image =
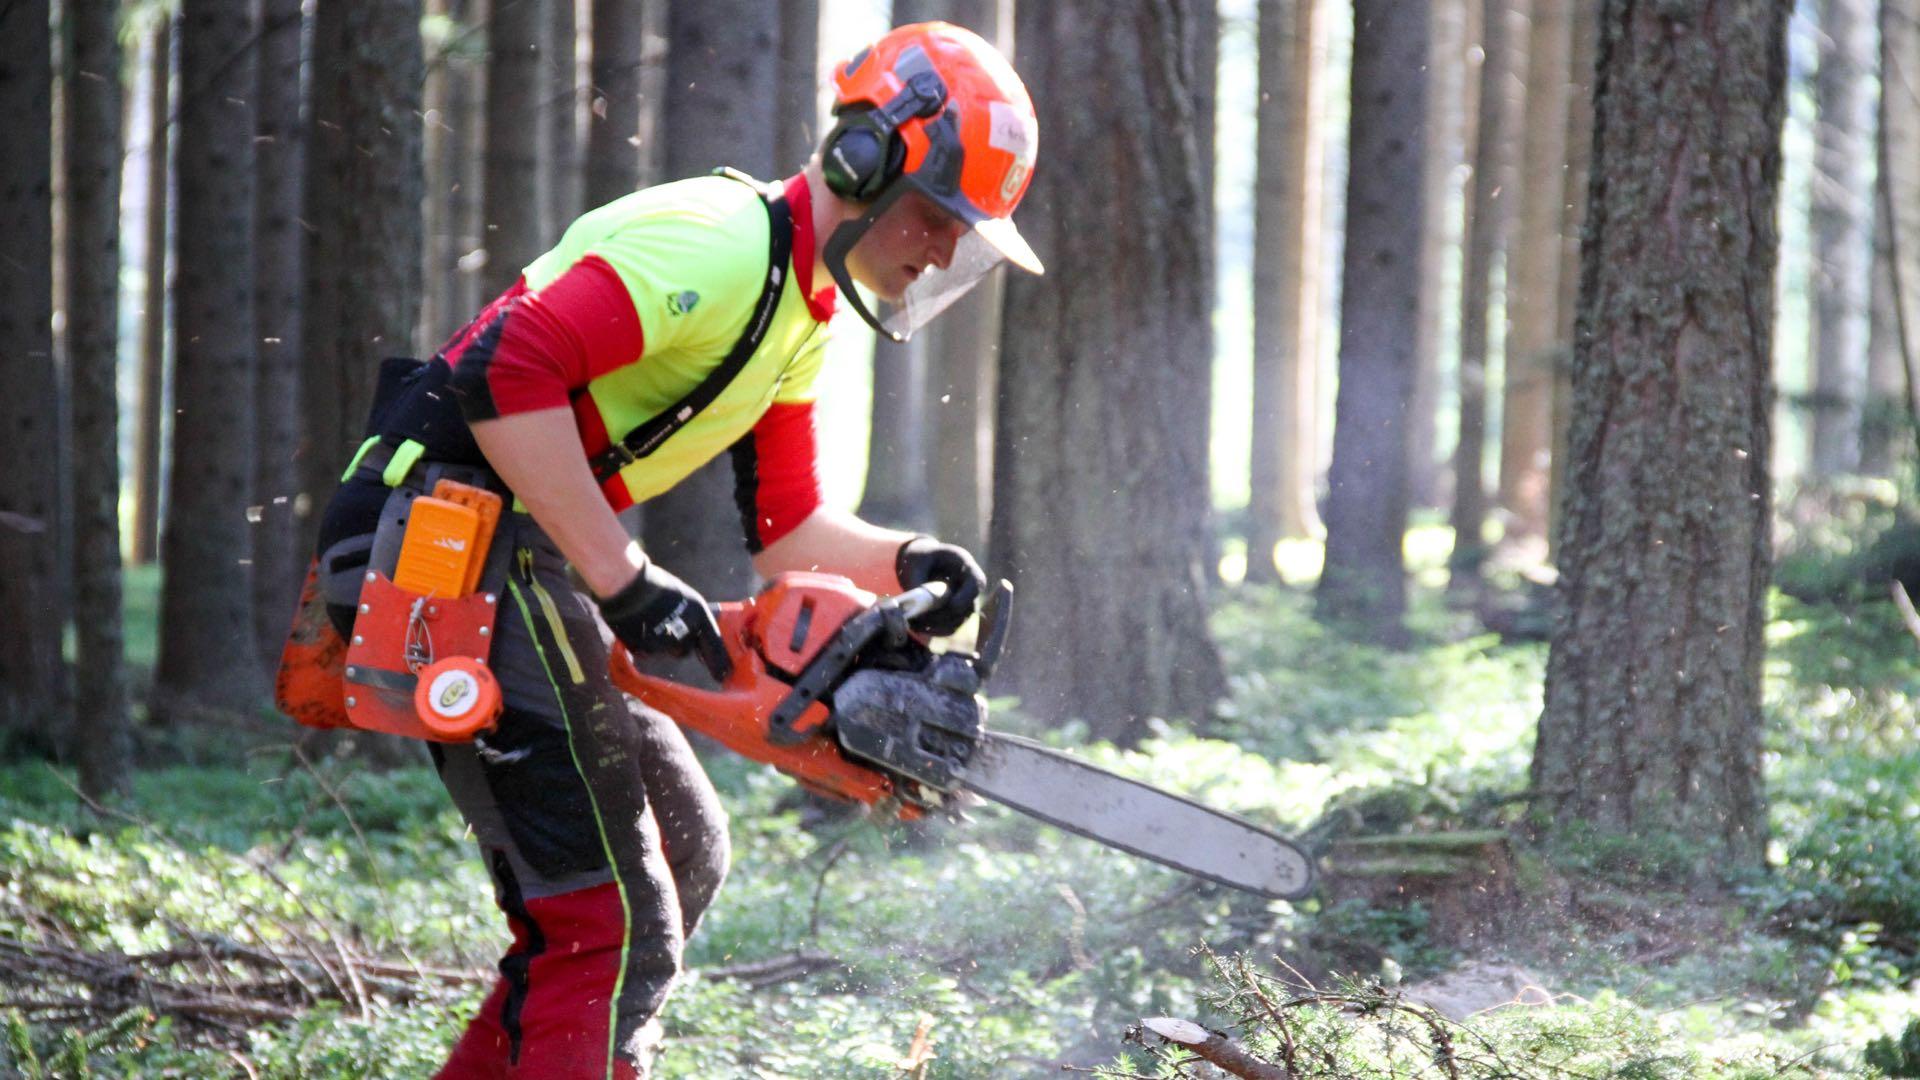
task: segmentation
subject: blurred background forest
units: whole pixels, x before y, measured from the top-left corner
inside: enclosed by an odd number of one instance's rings
[[[0,1071],[31,1075],[428,1076],[460,1028],[502,943],[485,878],[417,743],[297,729],[267,699],[320,508],[358,441],[381,357],[430,354],[584,211],[640,186],[731,165],[768,179],[799,169],[823,132],[826,71],[893,24],[944,17],[999,43],[1033,91],[1043,148],[1019,221],[1050,269],[1044,279],[993,281],[903,346],[839,318],[818,424],[830,501],[969,546],[1022,597],[994,720],[1305,837],[1327,869],[1319,893],[1298,905],[1236,896],[1006,816],[911,830],[821,816],[780,779],[717,752],[706,757],[733,815],[737,863],[668,1011],[663,1076],[981,1077],[1101,1070],[1108,1076],[1920,1076],[1920,768],[1911,703],[1920,691],[1920,488],[1920,3],[1915,0],[893,0],[11,0],[0,11],[0,901]],[[716,599],[752,591],[722,464],[632,515],[646,549]],[[1270,1073],[1204,1065],[1133,1025],[1155,1015],[1205,1021]]]

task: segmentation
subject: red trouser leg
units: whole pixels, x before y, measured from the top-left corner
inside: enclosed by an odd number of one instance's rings
[[[454,1048],[446,1062],[436,1074],[435,1080],[504,1080],[508,1076],[510,1039],[500,1021],[501,1010],[509,990],[507,982],[503,979],[496,984]]]

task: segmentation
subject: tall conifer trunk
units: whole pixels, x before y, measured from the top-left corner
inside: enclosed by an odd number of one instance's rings
[[[176,720],[192,718],[208,710],[237,711],[257,704],[266,686],[254,632],[249,508],[252,504],[255,396],[259,357],[252,279],[256,60],[253,5],[246,0],[187,0],[182,9],[179,126],[179,240],[176,294],[178,339],[168,513],[162,537],[164,575],[155,694],[155,713]]]
[[[1594,159],[1582,264],[1567,491],[1560,549],[1559,597],[1531,781],[1555,827],[1643,837],[1652,832],[1675,832],[1703,844],[1702,877],[1761,866],[1767,833],[1760,772],[1761,674],[1769,567],[1771,358],[1788,3],[1707,2],[1685,7],[1605,0],[1596,89]]]
[[[1319,169],[1318,132],[1312,102],[1320,58],[1315,46],[1321,0],[1264,0],[1259,6],[1259,100],[1257,122],[1254,269],[1254,351],[1247,581],[1268,583],[1279,579],[1273,553],[1281,538],[1307,536],[1319,523],[1313,488],[1317,451],[1313,442],[1318,328]]]
[[[1864,385],[1872,220],[1869,165],[1872,153],[1872,106],[1868,86],[1873,60],[1874,30],[1870,0],[1820,0],[1820,52],[1815,84],[1815,154],[1811,215],[1813,312],[1810,351],[1813,374],[1812,472],[1821,477],[1850,471],[1858,465],[1860,419]]]
[[[990,570],[1011,577],[1021,591],[1019,629],[1000,678],[1038,716],[1084,716],[1096,735],[1130,741],[1143,737],[1149,716],[1193,716],[1206,710],[1224,687],[1221,666],[1206,629],[1208,473],[1183,426],[1206,395],[1204,245],[1193,223],[1204,199],[1192,118],[1188,35],[1196,31],[1176,0],[1064,1],[1018,7],[1021,54],[1048,58],[1027,71],[1046,150],[1020,215],[1049,271],[1046,278],[1010,278],[1002,346]],[[1137,204],[1128,229],[1113,229],[1111,191],[1130,191]],[[1114,155],[1115,144],[1135,147],[1138,153]]]
[[[1404,639],[1405,582],[1402,546],[1408,511],[1406,412],[1413,390],[1413,358],[1417,343],[1423,191],[1420,182],[1425,143],[1426,89],[1421,73],[1430,48],[1426,12],[1379,0],[1355,0],[1346,238],[1342,285],[1340,371],[1327,511],[1327,558],[1316,596],[1317,612],[1390,643]]]
[[[67,7],[68,35],[65,122],[67,215],[68,335],[74,434],[72,485],[75,511],[73,564],[76,658],[83,677],[76,680],[74,756],[79,760],[81,789],[95,799],[123,794],[131,788],[131,713],[124,660],[121,602],[120,485],[117,397],[119,202],[123,144],[120,49],[114,6],[81,4]]]
[[[263,660],[275,662],[308,561],[299,543],[294,510],[299,489],[298,432],[300,428],[300,358],[302,353],[303,249],[304,134],[300,124],[302,69],[302,17],[300,0],[268,0],[262,8],[257,108],[254,290],[259,349],[252,511],[255,633]]]

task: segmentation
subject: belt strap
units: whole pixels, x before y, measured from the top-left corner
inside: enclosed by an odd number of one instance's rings
[[[396,488],[416,479],[422,488],[429,488],[442,477],[505,494],[505,487],[491,470],[481,465],[451,463],[425,459],[425,446],[412,438],[395,443],[376,435],[364,442],[342,479],[378,480],[390,488]]]
[[[783,194],[772,193],[748,177],[728,168],[715,173],[752,185],[760,194],[769,215],[769,267],[761,294],[741,336],[717,367],[694,389],[669,408],[632,429],[607,449],[589,458],[595,480],[603,485],[627,466],[651,454],[721,394],[746,365],[763,341],[783,291],[791,251],[793,226],[790,207]]]

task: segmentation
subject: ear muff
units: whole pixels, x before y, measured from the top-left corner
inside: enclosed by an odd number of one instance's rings
[[[839,196],[861,202],[871,201],[897,176],[904,159],[904,148],[894,134],[894,125],[885,123],[883,110],[860,109],[844,112],[822,145],[823,176],[830,190]]]
[[[832,193],[864,203],[875,199],[901,173],[906,151],[896,133],[907,120],[937,116],[946,104],[949,89],[922,49],[916,46],[905,50],[893,68],[904,80],[900,90],[888,102],[876,108],[853,105],[839,109],[837,122],[822,144],[823,175]],[[864,53],[853,62],[854,67],[866,59]]]

